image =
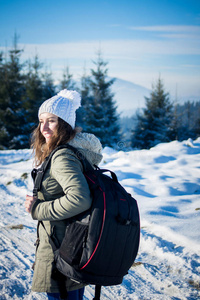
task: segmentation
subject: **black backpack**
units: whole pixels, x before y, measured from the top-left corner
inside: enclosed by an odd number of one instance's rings
[[[108,286],[121,284],[124,276],[127,274],[135,259],[138,252],[140,235],[140,224],[138,207],[136,201],[120,184],[114,172],[96,167],[94,169],[84,157],[80,151],[67,144],[58,147],[46,158],[41,168],[37,170],[37,175],[35,179],[34,192],[35,196],[40,189],[41,183],[47,166],[53,155],[57,150],[65,147],[71,149],[82,163],[85,177],[88,183],[91,193],[93,201],[89,210],[70,219],[66,229],[65,237],[59,249],[58,250],[50,237],[50,242],[53,248],[55,255],[56,275],[61,283],[60,293],[64,296],[63,285],[63,275],[68,277],[77,282],[96,285],[95,294],[95,299],[100,299],[100,294],[101,286]],[[108,171],[112,177],[106,175]]]

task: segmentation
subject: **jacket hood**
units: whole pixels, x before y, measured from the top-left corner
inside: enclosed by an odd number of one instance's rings
[[[99,140],[95,135],[88,133],[77,133],[74,139],[73,139],[68,143],[72,146],[80,150],[82,156],[83,154],[89,162],[93,165],[98,165],[101,161],[103,157],[102,152],[102,146]]]

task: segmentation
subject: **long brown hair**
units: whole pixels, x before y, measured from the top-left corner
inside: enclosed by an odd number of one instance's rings
[[[49,154],[58,146],[66,143],[73,139],[75,136],[77,131],[76,127],[74,130],[67,122],[58,117],[58,124],[55,132],[50,142],[47,145],[44,137],[41,133],[40,128],[40,123],[37,127],[33,132],[31,139],[31,147],[33,150],[35,157],[34,162],[36,167],[40,165]]]

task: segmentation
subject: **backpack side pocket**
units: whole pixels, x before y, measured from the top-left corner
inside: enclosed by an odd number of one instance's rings
[[[72,266],[76,266],[78,267],[80,261],[87,236],[88,232],[88,225],[78,221],[77,221],[68,225],[66,229],[65,236],[62,242],[61,246],[59,250],[59,253],[62,259]]]

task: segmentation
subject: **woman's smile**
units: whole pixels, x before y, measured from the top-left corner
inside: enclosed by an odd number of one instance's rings
[[[56,131],[56,130],[58,123],[58,117],[56,115],[49,113],[43,113],[39,116],[40,126],[40,130],[46,141],[46,143],[49,143],[51,139]]]

